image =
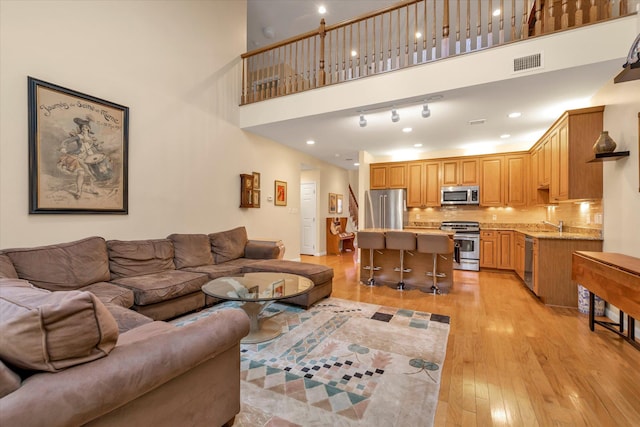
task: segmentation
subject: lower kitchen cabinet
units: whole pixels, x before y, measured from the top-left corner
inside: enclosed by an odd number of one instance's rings
[[[545,305],[563,306],[574,308],[578,308],[577,285],[571,280],[572,262],[572,254],[576,251],[593,251],[598,252],[602,251],[602,241],[565,239],[550,239],[536,238],[534,242],[533,264],[534,286],[533,291]]]
[[[505,269],[514,270],[514,246],[513,242],[514,236],[514,231],[481,231],[480,238],[480,267],[488,268]]]

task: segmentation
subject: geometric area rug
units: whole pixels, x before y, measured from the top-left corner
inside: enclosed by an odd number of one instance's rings
[[[272,340],[261,343],[241,345],[241,412],[236,416],[234,426],[433,426],[437,404],[442,366],[444,361],[449,330],[449,317],[441,315],[331,298],[320,301],[307,310],[298,307],[276,303],[269,306],[262,314],[279,322],[283,329],[283,334]],[[227,302],[174,322],[179,326],[194,321],[216,310],[236,306],[235,302]]]

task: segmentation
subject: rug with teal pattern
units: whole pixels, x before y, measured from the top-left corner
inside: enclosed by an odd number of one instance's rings
[[[437,405],[442,365],[444,361],[449,330],[449,316],[329,298],[320,301],[308,310],[293,306],[277,303],[268,307],[263,314],[276,320],[282,325],[283,335],[263,343],[241,345],[241,413],[236,416],[235,426],[432,426]],[[228,302],[180,320],[177,325],[189,323],[214,311],[238,304]]]

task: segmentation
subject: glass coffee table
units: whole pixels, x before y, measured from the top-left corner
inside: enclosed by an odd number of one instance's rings
[[[255,273],[248,273],[238,277],[223,277],[215,279],[202,286],[202,290],[205,294],[219,299],[242,302],[241,308],[246,312],[250,320],[250,333],[240,341],[243,343],[256,343],[273,339],[281,334],[282,327],[275,320],[268,318],[259,319],[260,313],[271,304],[278,300],[295,296],[309,292],[315,286],[310,279],[293,274],[266,272],[259,272]]]

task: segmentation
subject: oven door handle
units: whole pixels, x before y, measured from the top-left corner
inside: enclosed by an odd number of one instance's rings
[[[460,263],[460,244],[457,242],[455,242],[454,245],[454,260],[456,263]]]

